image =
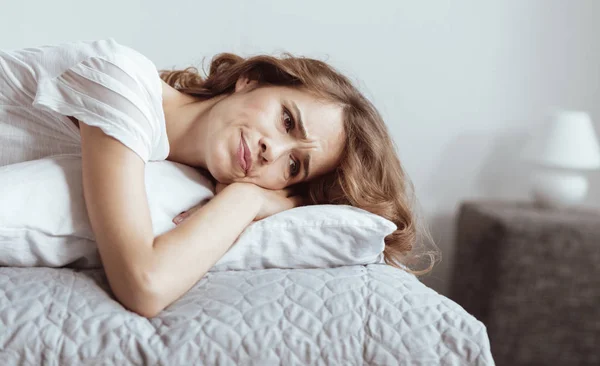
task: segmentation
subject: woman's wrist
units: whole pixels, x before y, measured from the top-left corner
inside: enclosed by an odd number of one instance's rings
[[[240,195],[240,200],[251,200],[250,204],[254,211],[254,218],[258,217],[262,204],[262,200],[263,198],[258,188],[255,184],[243,182],[235,182],[230,184],[222,190],[227,190],[236,191],[235,195]]]

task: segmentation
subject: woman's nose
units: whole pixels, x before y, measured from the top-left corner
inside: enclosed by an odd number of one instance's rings
[[[270,146],[272,145],[262,141],[261,146],[261,155],[265,163],[269,163],[274,160],[273,154],[273,150]]]
[[[261,155],[264,160],[269,163],[277,160],[289,147],[287,143],[283,141],[274,142],[270,140],[266,140],[261,141]]]

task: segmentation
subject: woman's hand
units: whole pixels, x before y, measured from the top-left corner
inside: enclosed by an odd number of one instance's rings
[[[257,221],[285,210],[301,206],[306,205],[307,201],[304,197],[297,195],[292,195],[292,189],[287,188],[276,190],[267,189],[251,183],[237,182],[234,184],[242,185],[246,185],[248,194],[259,195],[261,203],[257,214],[253,221]],[[192,214],[198,209],[203,206],[204,202],[186,211],[179,214],[173,221],[176,225],[180,223]],[[229,185],[217,182],[215,190],[215,196]]]
[[[199,204],[193,207],[186,211],[182,212],[171,221],[177,225],[184,221],[185,219],[191,215],[205,204],[207,200],[203,201]],[[224,189],[227,185],[217,182],[217,184],[215,188],[215,196]]]
[[[256,193],[262,197],[261,206],[254,220],[257,221],[285,210],[291,209],[297,207],[307,205],[307,200],[303,197],[299,195],[292,195],[292,189],[288,188],[277,190],[270,190],[251,183],[243,183],[246,184],[250,184],[255,187]]]
[[[238,185],[246,185],[250,190],[250,194],[255,194],[261,197],[261,205],[254,221],[257,221],[285,210],[305,205],[307,204],[307,200],[303,197],[298,195],[292,195],[292,188],[287,188],[276,190],[267,189],[252,183],[241,182],[237,182]],[[216,189],[216,194],[222,191],[222,190],[229,185],[217,182]]]

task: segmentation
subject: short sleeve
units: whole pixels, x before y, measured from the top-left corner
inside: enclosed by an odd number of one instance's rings
[[[166,133],[165,118],[162,106],[162,87],[157,70],[153,63],[141,54],[123,45],[113,52],[85,57],[79,61],[74,63],[56,76],[50,75],[40,78],[33,104],[36,108],[45,107],[66,116],[73,116],[87,125],[98,127],[106,134],[116,139],[133,151],[146,163],[151,160],[165,160],[170,150]]]

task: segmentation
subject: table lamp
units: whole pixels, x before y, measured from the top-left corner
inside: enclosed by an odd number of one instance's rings
[[[554,112],[546,122],[543,129],[534,135],[523,151],[525,160],[533,164],[531,193],[535,202],[541,207],[557,207],[572,206],[582,202],[586,196],[588,189],[588,182],[585,171],[600,168],[600,149],[594,128],[588,114],[580,111],[568,111],[562,110]]]

